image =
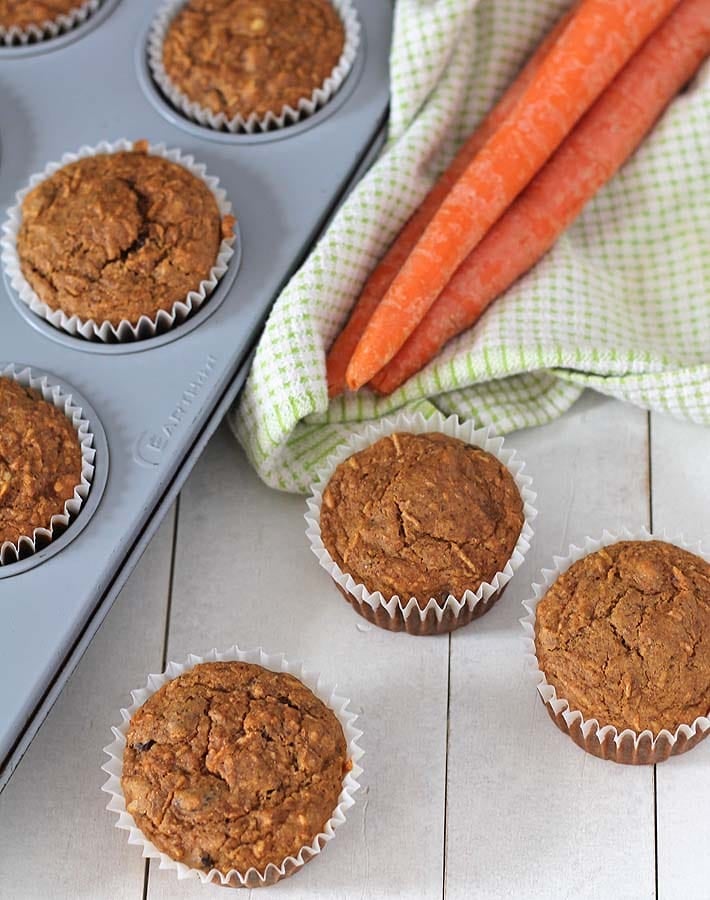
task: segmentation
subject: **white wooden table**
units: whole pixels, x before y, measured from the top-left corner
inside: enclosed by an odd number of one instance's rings
[[[295,877],[257,895],[264,898],[535,898],[701,900],[710,899],[710,740],[683,756],[654,767],[625,767],[597,760],[581,751],[551,723],[523,666],[519,617],[532,580],[553,554],[602,529],[646,525],[710,540],[708,451],[710,432],[589,394],[556,424],[509,436],[526,460],[540,499],[533,550],[499,604],[480,620],[448,637],[416,638],[371,628],[345,604],[306,546],[303,521],[304,499],[272,492],[258,481],[225,428],[216,437],[0,799],[0,897],[15,900],[58,898],[110,900],[223,897],[223,892],[148,866],[105,810],[101,749],[110,739],[109,727],[131,690],[170,659],[236,643],[287,652],[336,682],[363,712],[365,787],[347,821],[325,853]]]

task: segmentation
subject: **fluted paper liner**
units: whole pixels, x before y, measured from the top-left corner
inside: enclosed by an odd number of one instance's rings
[[[374,624],[392,631],[406,631],[412,634],[427,635],[448,632],[467,624],[487,611],[500,596],[527,554],[533,534],[532,523],[537,514],[531,477],[523,474],[525,465],[512,450],[505,449],[503,438],[495,435],[491,427],[477,428],[470,422],[460,422],[457,416],[445,417],[438,412],[426,419],[421,413],[402,412],[375,424],[369,424],[361,433],[355,434],[333,454],[319,472],[307,503],[307,535],[313,552],[345,598],[361,615]],[[496,457],[511,472],[523,502],[524,523],[510,558],[503,569],[489,582],[483,582],[476,591],[468,590],[459,598],[450,594],[444,602],[431,598],[423,608],[414,597],[401,600],[396,594],[387,600],[380,591],[371,592],[338,566],[323,544],[320,527],[320,512],[325,488],[338,465],[353,454],[395,432],[425,433],[440,432],[481,448]]]
[[[619,541],[642,541],[659,540],[674,544],[708,560],[699,542],[689,543],[681,536],[670,538],[664,533],[656,536],[644,528],[635,533],[625,529],[617,536],[605,530],[599,540],[586,537],[583,546],[571,545],[567,557],[553,557],[553,568],[541,570],[542,582],[533,585],[533,597],[522,604],[529,614],[520,620],[525,632],[526,664],[536,679],[538,693],[549,715],[558,727],[572,738],[576,744],[594,756],[620,763],[637,765],[658,763],[673,755],[682,753],[694,746],[710,732],[710,715],[697,717],[692,723],[680,725],[673,733],[665,729],[655,734],[650,730],[639,732],[629,729],[619,730],[612,725],[604,725],[594,718],[586,719],[579,710],[572,710],[567,700],[558,697],[556,690],[546,679],[544,672],[539,668],[535,644],[535,622],[537,605],[555,581],[577,560]]]
[[[101,768],[110,776],[101,789],[112,796],[106,808],[119,816],[115,827],[128,832],[128,843],[143,847],[143,857],[159,859],[159,868],[176,870],[178,879],[197,878],[203,883],[213,883],[235,887],[259,887],[273,884],[296,871],[320,852],[334,838],[336,829],[345,823],[345,812],[355,804],[354,795],[360,787],[358,779],[363,772],[358,763],[364,754],[357,742],[363,733],[354,725],[358,717],[349,707],[350,701],[337,693],[336,688],[325,685],[319,675],[306,671],[300,662],[289,662],[283,654],[268,654],[261,648],[244,651],[235,645],[223,653],[214,649],[203,657],[191,654],[184,663],[169,662],[163,674],[149,674],[146,687],[131,691],[133,702],[127,709],[121,709],[121,724],[111,727],[115,740],[103,750],[110,758]],[[314,837],[312,843],[301,848],[296,856],[288,856],[278,867],[271,862],[262,872],[253,867],[245,872],[233,870],[224,875],[216,869],[207,872],[189,867],[160,851],[143,835],[126,809],[121,783],[123,756],[130,719],[140,706],[165,683],[203,663],[217,661],[237,661],[256,664],[273,671],[288,673],[299,679],[335,713],[342,727],[347,744],[347,755],[353,768],[344,776],[342,790],[336,807],[321,833]]]
[[[16,203],[8,211],[8,217],[2,227],[3,236],[0,240],[1,258],[11,285],[21,299],[32,311],[55,327],[74,336],[111,343],[143,340],[164,332],[181,323],[202,306],[227,270],[229,261],[234,252],[235,235],[221,241],[217,257],[207,279],[201,281],[196,289],[189,292],[185,298],[174,303],[170,310],[161,310],[152,318],[143,314],[136,323],[123,320],[117,325],[68,315],[60,309],[52,308],[41,300],[23,275],[17,247],[17,240],[22,220],[22,202],[29,191],[66,165],[91,156],[136,150],[138,142],[121,139],[112,143],[102,142],[94,147],[83,146],[75,153],[65,153],[59,162],[50,162],[42,172],[31,176],[28,185],[16,194]],[[182,166],[206,184],[215,198],[222,219],[230,215],[232,207],[216,177],[208,175],[204,165],[196,163],[192,155],[186,155],[176,149],[169,149],[163,144],[146,144],[146,153],[167,159]]]
[[[187,118],[203,126],[215,130],[251,134],[283,128],[311,115],[324,106],[340,88],[351,69],[357,54],[360,41],[360,25],[356,11],[350,0],[330,0],[341,18],[345,35],[344,45],[339,61],[323,84],[314,90],[310,96],[302,98],[295,107],[284,105],[280,111],[274,110],[261,117],[254,113],[245,118],[240,114],[229,120],[225,113],[216,113],[189,99],[174,83],[167,74],[163,62],[163,45],[169,27],[174,17],[185,4],[185,0],[166,0],[157,13],[148,38],[148,59],[153,78],[165,97]]]
[[[74,403],[72,395],[66,392],[47,375],[34,375],[31,368],[18,368],[15,364],[0,366],[0,378],[10,378],[23,386],[32,388],[40,393],[44,400],[52,404],[70,419],[76,431],[81,449],[82,460],[81,481],[75,488],[72,497],[65,502],[63,513],[54,515],[47,526],[35,528],[32,534],[19,536],[16,542],[6,541],[0,545],[0,566],[8,565],[33,554],[51,542],[59,529],[65,530],[78,514],[89,493],[94,473],[95,450],[93,446],[94,440],[90,421],[84,418],[82,408]]]
[[[39,43],[56,37],[71,30],[88,19],[100,6],[102,0],[87,0],[66,13],[58,15],[55,19],[48,19],[40,23],[30,25],[24,29],[14,26],[7,28],[0,26],[0,47],[23,46],[33,43]]]

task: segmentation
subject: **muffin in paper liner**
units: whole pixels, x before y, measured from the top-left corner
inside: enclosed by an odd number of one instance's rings
[[[234,251],[236,232],[229,238],[222,237],[217,257],[207,279],[201,281],[197,289],[189,292],[185,298],[175,302],[170,310],[159,310],[154,318],[142,314],[136,323],[123,320],[117,325],[105,321],[85,320],[76,315],[68,315],[60,309],[52,308],[41,300],[23,275],[17,245],[18,236],[22,221],[22,202],[30,190],[65,166],[87,157],[143,149],[149,154],[159,156],[180,165],[206,184],[215,198],[222,221],[232,219],[232,207],[216,177],[208,175],[204,165],[196,163],[192,155],[186,155],[176,149],[169,149],[164,145],[121,139],[112,143],[104,141],[94,147],[83,146],[75,153],[65,153],[59,162],[50,162],[42,172],[31,176],[27,185],[15,194],[16,204],[8,209],[8,216],[2,227],[3,235],[0,241],[1,258],[10,284],[31,311],[62,331],[88,340],[112,343],[144,340],[165,332],[186,319],[203,305],[216,288],[221,277],[225,274]]]
[[[300,662],[289,662],[283,654],[268,654],[261,648],[243,651],[236,645],[223,652],[214,649],[204,656],[190,654],[184,663],[169,662],[164,673],[148,675],[146,687],[130,691],[134,703],[120,711],[122,722],[111,729],[115,739],[104,751],[110,759],[100,767],[110,776],[101,789],[111,796],[106,808],[118,815],[117,828],[128,832],[128,843],[143,847],[143,857],[159,859],[159,868],[176,870],[178,879],[198,878],[203,884],[214,883],[222,886],[251,888],[271,885],[292,874],[320,853],[333,838],[336,830],[346,821],[345,812],[355,804],[354,795],[360,787],[358,779],[363,771],[358,763],[365,753],[358,744],[363,732],[354,726],[358,716],[349,708],[350,701],[337,693],[335,688],[322,683],[320,676],[306,670]],[[269,863],[262,872],[253,867],[242,873],[232,869],[226,876],[216,869],[207,872],[189,867],[160,851],[143,835],[126,809],[121,783],[124,750],[131,717],[146,700],[167,682],[203,663],[217,661],[236,661],[256,664],[273,671],[291,674],[312,690],[315,695],[333,711],[342,726],[347,745],[347,755],[352,767],[344,777],[338,803],[322,832],[315,836],[311,844],[301,848],[297,855],[287,857],[279,866]]]
[[[495,435],[491,427],[477,428],[470,422],[460,422],[457,416],[445,417],[438,412],[427,418],[420,413],[401,412],[376,424],[368,424],[364,430],[355,434],[332,455],[318,474],[307,503],[306,532],[312,550],[343,596],[358,613],[373,624],[391,631],[404,631],[416,635],[430,635],[450,632],[469,623],[485,613],[500,597],[527,554],[533,534],[532,522],[537,514],[531,477],[523,474],[525,463],[517,458],[515,451],[505,449],[503,438]],[[432,597],[422,609],[414,596],[405,600],[396,595],[387,600],[380,591],[371,592],[340,568],[326,549],[321,538],[320,513],[325,488],[338,465],[353,454],[394,432],[427,433],[440,432],[481,448],[497,458],[509,471],[513,477],[523,502],[524,522],[510,558],[502,571],[498,572],[491,581],[482,583],[476,591],[468,590],[459,598],[450,594],[443,603]]]
[[[594,756],[619,763],[635,765],[654,764],[685,752],[700,742],[710,731],[710,715],[697,717],[692,723],[680,725],[673,734],[666,728],[655,734],[650,730],[639,732],[629,729],[619,731],[614,725],[603,725],[596,719],[585,719],[579,710],[572,710],[567,700],[558,697],[556,690],[546,679],[538,664],[535,642],[536,607],[550,587],[572,564],[604,547],[622,541],[644,541],[659,540],[676,545],[707,560],[709,555],[703,552],[700,542],[689,543],[681,536],[669,537],[664,533],[657,535],[644,528],[635,533],[624,528],[618,536],[605,530],[598,541],[587,536],[582,547],[571,545],[567,557],[553,557],[553,568],[541,570],[543,582],[533,584],[533,597],[522,604],[529,614],[520,620],[525,632],[525,662],[536,679],[538,693],[550,717],[561,731],[570,736],[577,745]]]
[[[73,496],[65,502],[63,513],[52,516],[48,527],[36,527],[31,535],[21,535],[16,542],[6,541],[0,545],[0,566],[9,565],[36,552],[50,543],[59,531],[64,531],[76,517],[89,494],[94,472],[95,451],[93,446],[94,440],[90,421],[84,418],[82,408],[74,403],[71,394],[66,392],[47,375],[35,375],[30,367],[20,368],[14,364],[0,365],[0,378],[9,378],[24,386],[38,391],[45,400],[63,412],[71,421],[76,431],[81,448],[82,462],[81,480],[74,490]]]
[[[102,0],[86,0],[82,3],[78,2],[76,7],[64,14],[60,14],[54,19],[50,19],[22,28],[15,26],[8,28],[0,26],[0,47],[25,46],[31,43],[39,43],[56,37],[73,29],[84,22],[100,7]]]
[[[149,64],[153,79],[163,94],[179,112],[189,119],[204,127],[232,133],[256,134],[284,128],[312,115],[328,103],[345,81],[356,58],[360,42],[360,22],[351,0],[329,0],[340,16],[345,34],[344,46],[338,63],[321,86],[313,90],[311,95],[300,100],[295,108],[285,104],[281,110],[269,111],[263,118],[254,113],[245,118],[240,114],[229,120],[225,113],[216,113],[189,99],[170,79],[163,64],[163,44],[169,27],[174,17],[185,4],[185,0],[166,0],[157,13],[149,34],[147,51]]]

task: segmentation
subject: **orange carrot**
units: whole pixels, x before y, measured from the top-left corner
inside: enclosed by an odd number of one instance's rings
[[[519,74],[494,107],[460,149],[454,159],[413,214],[368,279],[352,311],[348,322],[331,347],[326,362],[329,397],[337,396],[346,389],[345,373],[353,353],[372,314],[448,193],[481,148],[514,108],[550,49],[572,17],[571,9],[558,22],[546,36]]]
[[[563,143],[557,152],[467,258],[412,335],[388,365],[370,383],[381,393],[389,394],[431,360],[446,342],[473,324],[489,304],[543,256],[601,186],[606,183],[635,150],[667,104],[694,73],[710,51],[710,0],[684,0],[640,49]]]
[[[669,14],[679,0],[584,0],[548,54],[512,113],[482,148],[447,196],[372,316],[346,370],[347,386],[354,390],[366,383],[393,357],[425,315],[461,263],[560,144],[579,119],[658,24]]]

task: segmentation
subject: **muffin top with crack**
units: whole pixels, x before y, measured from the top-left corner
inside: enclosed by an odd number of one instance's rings
[[[344,47],[345,38],[343,24],[330,0],[189,0],[170,23],[163,45],[163,64],[169,79],[190,100],[216,114],[223,113],[229,121],[239,114],[246,119],[254,113],[262,119],[269,111],[279,115],[285,105],[296,109],[299,100],[310,98],[314,90],[322,86],[338,63]]]
[[[217,259],[222,237],[234,227],[230,216],[222,222],[216,199],[205,183],[182,166],[165,158],[139,150],[92,155],[64,166],[30,190],[22,202],[22,219],[17,246],[23,276],[47,307],[81,319],[118,325],[123,319],[135,325],[142,315],[153,319],[161,309],[168,311],[207,278]]]
[[[514,551],[524,520],[523,503],[512,474],[496,457],[482,449],[441,433],[414,434],[397,432],[350,456],[337,467],[324,491],[320,515],[321,535],[324,545],[339,567],[372,592],[379,590],[387,600],[396,594],[404,603],[414,596],[423,608],[431,598],[444,602],[450,593],[459,599],[466,590],[476,591],[483,582],[490,582],[505,566]]]
[[[655,541],[621,541],[580,559],[557,579],[537,606],[535,629],[538,666],[559,697],[568,701],[572,710],[580,710],[586,719],[595,718],[600,724],[640,732],[647,729],[656,734],[664,728],[674,733],[678,726],[710,713],[710,564],[700,557],[667,542]]]
[[[31,26],[40,26],[49,21],[54,21],[60,16],[79,8],[84,0],[0,0],[0,28],[9,29],[13,27],[25,30]]]
[[[335,810],[349,764],[343,728],[334,713],[295,677],[242,662],[203,663],[165,684],[133,714],[124,749],[122,783],[127,809],[145,836],[170,857],[196,869],[246,872],[251,866],[262,872],[270,862],[278,866],[289,856],[294,856],[320,833]]]
[[[81,483],[82,455],[78,435],[71,421],[51,403],[44,400],[40,393],[6,377],[0,377],[0,545],[7,541],[17,544],[21,536],[32,537],[35,528],[49,528],[53,516],[64,513],[64,504],[73,497],[75,487]]]

